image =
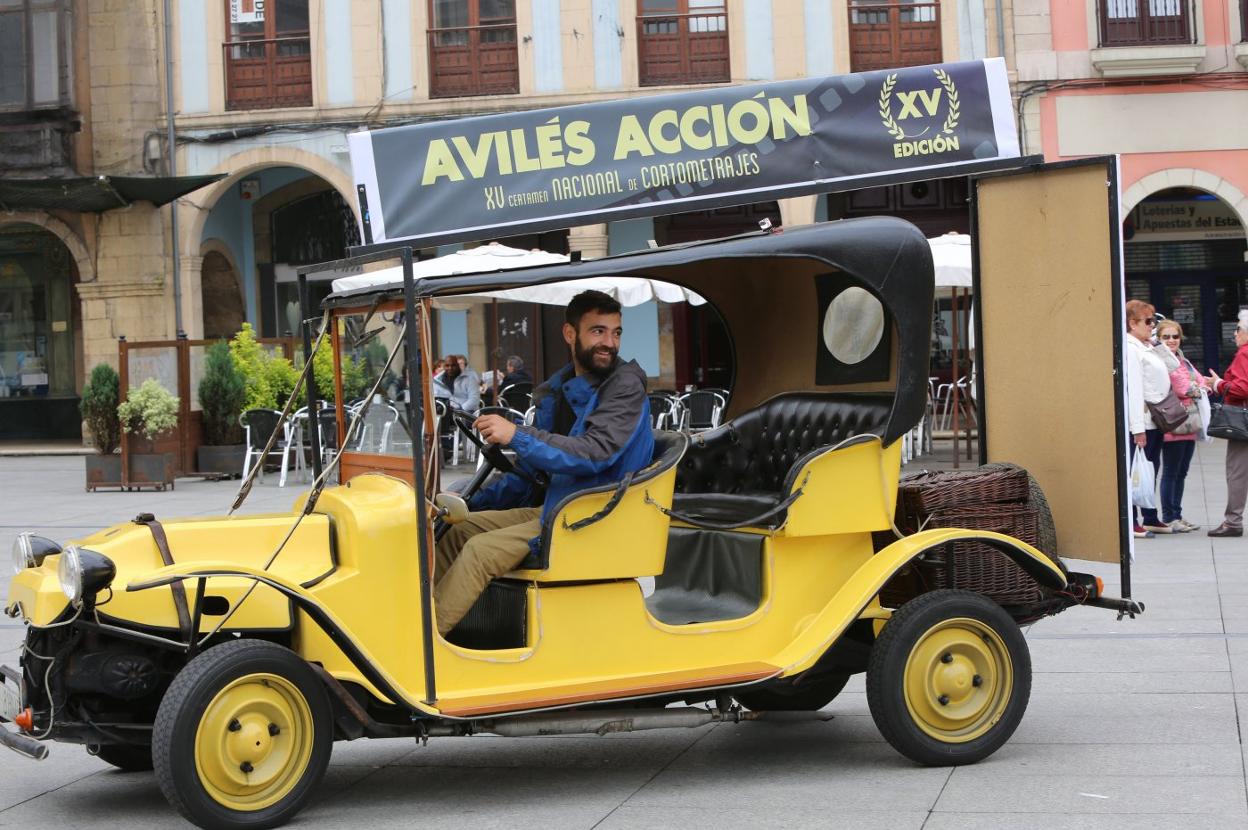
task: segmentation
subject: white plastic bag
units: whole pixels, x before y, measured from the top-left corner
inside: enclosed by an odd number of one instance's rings
[[[1138,507],[1148,509],[1156,509],[1155,488],[1155,475],[1152,463],[1147,458],[1142,447],[1136,446],[1133,455],[1131,467],[1131,493],[1132,503]]]
[[[1206,442],[1210,442],[1214,439],[1208,435],[1207,431],[1211,416],[1211,409],[1207,394],[1201,394],[1196,397],[1196,402],[1201,422],[1201,426],[1198,435],[1199,439]]]

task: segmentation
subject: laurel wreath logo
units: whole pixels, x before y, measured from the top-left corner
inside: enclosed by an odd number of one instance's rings
[[[885,128],[898,141],[906,139],[905,133],[892,117],[891,108],[891,96],[898,76],[894,73],[887,76],[881,89],[879,101],[880,108],[879,113]]]
[[[957,89],[951,77],[944,70],[934,69],[935,74],[945,90],[948,103],[948,114],[942,129],[942,133],[952,135],[957,126],[960,113],[959,97]]]
[[[887,76],[881,88],[879,99],[879,113],[883,126],[897,142],[907,138],[904,131],[893,118],[891,110],[891,98],[898,76],[894,73]],[[945,91],[948,104],[948,113],[940,133],[952,135],[956,129],[960,116],[960,106],[959,95],[955,83],[948,73],[940,69],[933,69],[935,74]]]

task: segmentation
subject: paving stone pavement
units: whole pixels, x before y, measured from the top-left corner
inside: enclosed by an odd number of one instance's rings
[[[915,830],[1082,830],[1130,826],[1133,830],[1248,827],[1245,768],[1248,703],[1248,539],[1211,540],[1201,532],[1138,541],[1133,593],[1149,606],[1144,617],[1118,622],[1107,610],[1075,609],[1026,629],[1035,671],[1030,707],[1018,732],[1000,752],[972,768],[921,768],[899,757],[881,738],[870,717],[860,675],[824,711],[743,724],[594,737],[434,739],[425,748],[405,740],[339,742],[318,799],[291,826],[487,828],[667,828],[687,830],[805,826]],[[30,528],[62,541],[150,510],[162,518],[225,513],[237,483],[183,480],[169,493],[83,493],[80,457],[0,457],[0,554],[6,555],[17,533]],[[162,798],[152,775],[119,773],[76,747],[57,744],[42,764],[0,753],[0,826],[53,827],[124,823],[134,828],[184,826]],[[1185,517],[1208,528],[1219,521],[1225,492],[1221,443],[1200,446],[1187,483]],[[272,475],[255,490],[243,512],[289,510],[301,488],[279,489]],[[21,625],[0,617],[0,661],[15,662],[22,634]],[[1116,566],[1072,561],[1073,568],[1098,572],[1115,594],[1119,583]],[[8,566],[0,577],[0,593],[8,593]]]

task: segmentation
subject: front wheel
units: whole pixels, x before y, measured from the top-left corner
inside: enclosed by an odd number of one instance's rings
[[[158,783],[167,800],[187,819],[203,828],[271,828],[286,823],[309,801],[326,770],[332,749],[332,709],[326,688],[307,663],[285,647],[264,641],[243,639],[216,646],[196,657],[178,674],[162,702],[154,725],[152,752]]]
[[[1026,641],[1016,623],[997,603],[970,591],[940,590],[920,595],[899,608],[884,627],[871,652],[866,681],[869,709],[883,736],[898,752],[921,764],[936,766],[971,764],[989,756],[1005,743],[1020,723],[1028,703],[1031,684],[1031,663]]]

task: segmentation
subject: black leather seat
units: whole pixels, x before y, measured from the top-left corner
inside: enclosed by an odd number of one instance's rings
[[[778,507],[791,490],[798,472],[810,456],[856,435],[882,433],[892,406],[892,393],[820,393],[804,392],[779,395],[716,429],[696,435],[678,469],[674,506],[675,512],[717,523],[740,524]],[[784,511],[768,517],[762,524],[773,528],[784,523]]]

